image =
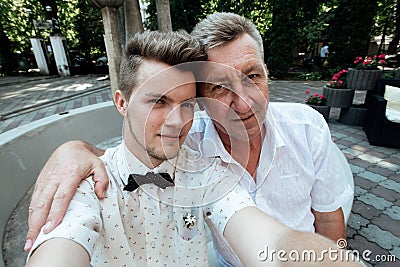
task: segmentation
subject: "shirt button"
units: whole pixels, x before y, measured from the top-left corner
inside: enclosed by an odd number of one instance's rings
[[[155,249],[153,248],[155,248],[155,243],[153,242],[150,243],[151,248]]]

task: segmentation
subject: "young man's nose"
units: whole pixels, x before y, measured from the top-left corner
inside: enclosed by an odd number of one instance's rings
[[[166,126],[172,126],[178,128],[182,128],[188,121],[188,116],[185,112],[180,106],[177,106],[172,109],[171,109],[166,118],[165,123]]]

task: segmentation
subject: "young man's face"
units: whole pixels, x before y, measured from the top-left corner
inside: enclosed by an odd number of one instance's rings
[[[243,36],[227,44],[209,49],[207,52],[209,64],[204,70],[202,79],[206,80],[206,84],[200,87],[202,100],[207,112],[213,120],[216,127],[222,139],[226,138],[251,139],[260,135],[260,128],[265,118],[269,95],[268,90],[267,74],[256,42],[249,35],[245,34]]]
[[[192,72],[180,70],[158,61],[145,60],[140,69],[138,82],[139,86],[133,90],[130,100],[127,106],[124,134],[124,140],[130,150],[137,157],[145,163],[155,167],[165,160],[176,156],[190,129],[192,122],[195,104],[196,90],[195,78]]]

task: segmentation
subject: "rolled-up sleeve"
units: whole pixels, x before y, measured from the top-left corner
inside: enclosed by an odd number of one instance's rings
[[[228,166],[222,163],[217,164],[216,173],[220,172],[220,169],[223,169],[223,174],[213,176],[219,177],[220,183],[207,193],[209,199],[216,199],[208,209],[207,216],[218,230],[219,234],[223,235],[225,227],[229,219],[238,211],[246,207],[255,206],[255,204],[247,190],[240,185],[239,181],[243,175],[248,175],[243,170],[239,171],[232,167],[232,165]],[[209,196],[214,195],[213,198]],[[219,198],[214,196],[220,196]]]
[[[353,196],[353,191],[348,181],[344,167],[341,163],[335,150],[335,145],[331,140],[329,129],[326,124],[320,126],[319,138],[315,138],[313,159],[315,168],[315,175],[316,179],[311,191],[312,207],[314,210],[322,212],[329,212],[337,210],[339,208]]]

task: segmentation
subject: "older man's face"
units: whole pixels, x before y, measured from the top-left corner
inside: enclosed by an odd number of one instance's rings
[[[200,87],[200,93],[203,105],[209,115],[213,120],[218,132],[222,138],[236,138],[242,140],[246,139],[249,140],[260,135],[261,127],[266,115],[267,106],[269,101],[268,86],[266,70],[261,56],[256,43],[249,35],[245,34],[244,35],[228,44],[209,49],[207,53],[210,62],[204,70],[202,79],[207,82]]]

